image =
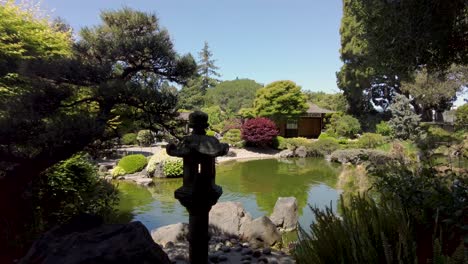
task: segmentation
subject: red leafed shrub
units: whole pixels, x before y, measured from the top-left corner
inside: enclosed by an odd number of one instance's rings
[[[259,117],[261,118],[256,118],[247,120],[242,127],[242,138],[248,143],[259,146],[265,146],[271,143],[273,139],[279,134],[278,130],[274,122],[267,118]]]

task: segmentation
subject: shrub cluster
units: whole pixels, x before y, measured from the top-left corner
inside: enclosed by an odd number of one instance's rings
[[[337,150],[331,153],[330,160],[334,162],[342,163],[343,164],[347,163],[356,164],[360,164],[365,162],[369,162],[372,164],[386,164],[393,160],[393,157],[389,154],[385,152],[380,150],[366,149],[346,149],[342,150]]]
[[[207,136],[215,136],[216,132],[212,130],[207,130],[206,133]]]
[[[330,137],[320,138],[316,142],[309,139],[301,137],[291,138],[284,138],[278,136],[275,141],[277,145],[276,149],[282,150],[287,149],[292,151],[296,151],[300,147],[304,147],[307,153],[307,156],[314,157],[318,157],[328,155],[334,151],[340,148],[340,145],[336,139]]]
[[[152,134],[150,130],[141,130],[138,132],[137,139],[137,140],[140,146],[150,146],[154,141],[153,135]]]
[[[327,133],[331,135],[335,135],[341,137],[345,137],[352,138],[356,136],[361,130],[361,126],[360,125],[359,120],[349,115],[337,114],[332,115],[330,119],[330,123],[326,127]]]
[[[126,173],[124,174],[129,174],[137,172],[143,170],[147,164],[147,159],[144,155],[140,154],[132,154],[134,155],[129,155],[122,158],[118,163],[118,164],[114,170],[118,170],[122,169]]]
[[[243,124],[241,133],[244,140],[249,144],[257,146],[266,146],[271,144],[273,139],[278,135],[278,130],[274,122],[267,118],[262,117],[258,118],[250,119]]]
[[[183,176],[183,161],[180,159],[175,159],[177,160],[171,159],[169,159],[165,161],[163,167],[163,172],[166,177],[180,177],[182,174]]]
[[[380,123],[376,125],[376,133],[377,133],[384,136],[388,136],[390,137],[394,135],[394,132],[392,128],[387,122],[383,121],[380,122]]]
[[[300,228],[298,243],[294,250],[295,260],[300,263],[417,263],[415,243],[411,228],[408,224],[407,217],[400,204],[386,203],[377,204],[374,199],[367,195],[362,196],[358,195],[345,200],[342,195],[340,204],[340,217],[330,207],[323,210],[315,207],[311,207],[315,219],[308,231]]]
[[[151,157],[146,168],[147,174],[150,177],[179,177],[183,175],[183,163],[181,158],[169,156],[165,150],[163,150],[156,154]]]
[[[138,144],[137,135],[136,133],[128,133],[123,135],[121,141],[123,145],[134,145]]]
[[[231,146],[237,147],[240,148],[244,147],[245,143],[242,139],[241,136],[241,130],[239,129],[229,129],[224,135],[221,141],[221,142],[229,144]]]
[[[374,133],[365,133],[358,139],[357,146],[360,148],[367,148],[372,149],[370,148],[375,148],[384,144],[385,143],[385,139],[382,135]]]
[[[40,178],[34,183],[33,200],[35,204],[35,218],[37,231],[46,230],[55,225],[64,223],[77,214],[84,213],[97,214],[106,217],[113,213],[113,208],[118,201],[117,191],[114,186],[97,175],[97,169],[84,155],[78,154],[46,170]]]
[[[455,125],[457,130],[464,130],[468,129],[468,103],[465,103],[465,104],[457,108],[457,109],[455,113]]]

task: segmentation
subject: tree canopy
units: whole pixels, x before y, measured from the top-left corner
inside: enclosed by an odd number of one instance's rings
[[[257,91],[255,100],[254,101],[254,110],[257,116],[273,117],[281,115],[290,116],[302,114],[308,109],[306,96],[301,92],[301,87],[290,81],[276,81],[265,86]]]
[[[341,36],[341,58],[344,64],[337,74],[337,83],[348,101],[350,113],[358,115],[372,110],[370,102],[386,111],[397,94],[405,93],[410,96],[411,90],[401,91],[401,85],[402,80],[407,84],[415,81],[416,74],[424,67],[429,75],[446,75],[452,64],[467,65],[468,39],[466,34],[468,27],[468,6],[464,0],[444,1],[440,0],[426,1],[411,0],[407,1],[352,0],[343,0],[343,15],[340,32]],[[420,111],[413,100],[415,110]]]
[[[343,94],[339,93],[332,94],[328,94],[324,92],[318,92],[306,91],[305,94],[307,96],[308,100],[320,107],[331,110],[339,112],[346,112],[348,108],[348,105],[346,99]]]
[[[255,96],[258,89],[262,87],[262,84],[257,83],[253,80],[245,79],[235,79],[237,80],[224,81],[220,83],[213,88],[207,91],[206,97],[207,102],[205,103],[210,104],[219,105],[223,110],[230,114],[236,114],[241,108],[245,108],[252,107]]]
[[[47,168],[98,142],[111,137],[114,129],[119,125],[119,112],[123,109],[135,109],[134,118],[140,120],[151,129],[163,129],[170,130],[176,127],[172,120],[177,116],[176,108],[177,96],[171,89],[164,88],[164,81],[183,83],[196,72],[196,63],[190,55],[181,56],[176,53],[167,31],[160,27],[154,15],[125,8],[121,10],[103,12],[101,16],[102,24],[92,28],[84,28],[80,33],[80,40],[71,46],[72,39],[66,40],[70,47],[52,46],[46,51],[33,46],[24,45],[24,56],[14,56],[8,55],[12,62],[0,75],[0,174],[0,210],[9,219],[4,219],[15,233],[28,218],[27,202],[21,198],[27,184]],[[0,40],[18,38],[17,43],[27,42],[28,36],[16,33],[15,28],[28,28],[31,23],[37,28],[49,25],[49,29],[43,32],[46,43],[41,45],[47,46],[47,41],[55,37],[53,26],[35,18],[21,19],[22,11],[11,15],[18,23],[1,23],[7,30]],[[2,236],[0,246],[5,249]],[[5,40],[2,45],[11,43]],[[13,199],[18,203],[10,203]],[[0,6],[3,11],[6,6]]]

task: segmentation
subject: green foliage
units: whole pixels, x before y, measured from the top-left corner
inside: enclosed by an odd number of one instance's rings
[[[381,121],[380,123],[376,125],[376,133],[381,135],[384,136],[389,136],[389,137],[393,136],[394,132],[393,130],[388,123],[389,122]]]
[[[455,125],[457,130],[468,130],[468,104],[466,103],[461,106],[459,106],[456,110],[455,116],[456,120],[455,121]]]
[[[331,153],[330,160],[334,162],[342,163],[343,164],[350,163],[355,165],[364,163],[371,164],[386,164],[393,161],[393,156],[381,150],[365,149],[345,149],[341,150],[337,150]]]
[[[286,138],[284,139],[285,143],[287,149],[292,150],[294,150],[301,146],[306,146],[310,144],[311,144],[311,140],[308,139],[303,137],[297,137],[293,138]]]
[[[263,86],[255,82],[255,81],[247,79],[238,79],[230,81],[224,81],[220,83],[211,89],[208,90],[206,94],[206,105],[216,105],[221,107],[221,109],[229,115],[233,115],[238,113],[241,108],[249,108],[253,106],[253,103],[257,90]]]
[[[145,146],[145,147],[149,146],[154,142],[154,138],[150,130],[141,130],[138,132],[137,139],[137,140],[140,146]]]
[[[308,102],[309,101],[315,104],[320,107],[334,111],[339,112],[346,112],[348,108],[348,104],[343,94],[339,93],[332,94],[328,94],[324,92],[316,92],[306,91],[305,94],[308,98]]]
[[[219,82],[211,76],[218,77],[221,75],[215,71],[219,68],[213,63],[215,62],[212,58],[212,54],[210,50],[207,42],[205,40],[203,49],[199,53],[199,57],[200,59],[198,65],[198,74],[200,75],[201,83],[201,89],[202,95],[205,95],[206,91],[210,88],[214,86]]]
[[[320,139],[312,143],[312,147],[319,150],[322,155],[329,155],[336,150],[340,148],[340,144],[339,144],[338,140],[337,140],[333,138],[327,138],[323,139]]]
[[[277,81],[267,85],[263,88],[257,90],[256,97],[254,101],[254,111],[257,116],[262,116],[273,117],[281,115],[291,116],[303,114],[308,108],[306,96],[301,92],[301,88],[291,81]]]
[[[400,204],[387,202],[378,204],[369,196],[365,195],[350,196],[346,203],[342,195],[340,206],[341,216],[336,215],[330,207],[323,210],[311,207],[315,220],[311,225],[309,231],[300,228],[299,235],[299,241],[294,251],[295,260],[299,263],[386,263],[416,263],[416,243],[406,215]]]
[[[40,18],[38,12],[30,9],[28,11],[24,6],[18,5],[12,0],[5,0],[0,3],[0,17],[2,17],[0,24],[0,32],[2,32],[2,36],[0,39],[0,57],[4,59],[24,59],[41,58],[45,59],[57,57],[70,56],[72,43],[71,30],[63,31],[56,25],[51,24],[46,18]],[[3,65],[6,61],[0,62],[0,69],[7,65]]]
[[[165,150],[161,150],[150,158],[148,162],[148,166],[146,167],[147,175],[150,177],[177,177],[182,175],[182,172],[178,174],[179,170],[183,170],[183,162],[182,158],[175,157],[169,156]]]
[[[34,183],[33,200],[35,207],[34,211],[37,231],[44,231],[58,224],[62,224],[66,222],[74,216],[80,213],[85,213],[96,214],[107,217],[113,212],[113,206],[117,204],[118,199],[117,192],[113,185],[98,177],[96,167],[88,161],[87,157],[82,155],[76,155],[68,159],[61,162],[46,170]]]
[[[147,160],[145,156],[141,154],[133,154],[123,157],[118,163],[118,167],[120,167],[128,174],[134,173],[143,170],[147,164]]]
[[[207,130],[206,133],[207,136],[215,136],[216,132],[211,130]]]
[[[179,159],[180,160],[166,160],[164,163],[163,170],[165,176],[166,174],[166,177],[179,177],[183,175],[183,161]]]
[[[274,138],[272,143],[272,147],[279,150],[283,150],[287,148],[287,141],[284,137],[280,136],[278,136]]]
[[[238,113],[242,118],[247,119],[251,119],[257,117],[256,113],[254,108],[241,108],[238,112]]]
[[[364,133],[358,140],[358,141],[357,145],[361,148],[375,148],[384,144],[385,143],[385,139],[382,135],[373,133]]]
[[[466,216],[468,213],[466,205],[466,199],[468,191],[468,180],[465,175],[456,173],[455,171],[447,170],[443,173],[439,173],[435,170],[431,168],[426,169],[422,168],[412,171],[403,166],[391,163],[377,165],[368,169],[375,180],[374,186],[385,199],[400,201],[404,208],[408,213],[414,227],[416,233],[422,243],[419,245],[421,252],[430,252],[434,249],[432,243],[426,243],[436,238],[440,238],[443,245],[447,245],[443,251],[444,255],[450,256],[456,247],[468,239],[468,234],[466,220]],[[427,259],[420,259],[419,263],[426,263]]]
[[[241,130],[239,129],[230,129],[224,134],[222,140],[221,138],[221,142],[226,143],[232,146],[234,146],[240,142],[242,141],[241,134]]]
[[[138,142],[137,138],[137,134],[135,133],[127,133],[122,136],[122,144],[127,145],[136,145]]]
[[[222,110],[220,106],[216,105],[211,106],[200,109],[207,114],[209,118],[208,123],[210,124],[210,128],[216,131],[221,131],[224,127],[224,123],[228,118],[228,117],[227,113]]]
[[[441,0],[435,0],[429,5],[418,0],[401,1],[355,0],[349,1],[346,6],[347,11],[355,20],[360,33],[359,38],[365,41],[363,46],[364,52],[356,55],[362,58],[366,65],[370,65],[378,74],[397,75],[400,79],[405,80],[417,69],[424,64],[430,71],[447,69],[453,63],[466,63],[468,51],[465,33],[468,26],[467,13],[468,8],[464,0],[455,0],[448,2]],[[421,31],[420,27],[428,30]]]
[[[419,115],[415,114],[411,107],[409,99],[403,95],[397,95],[392,105],[390,106],[390,110],[392,114],[392,117],[388,123],[394,132],[396,138],[405,140],[408,139],[417,138],[420,133],[419,123],[420,125],[420,119]]]
[[[92,147],[98,142],[109,142],[110,138],[115,137],[115,129],[119,130],[120,114],[125,110],[133,120],[139,120],[146,129],[174,132],[180,125],[175,121],[177,97],[170,89],[166,89],[160,84],[166,81],[183,83],[195,73],[196,65],[191,55],[181,56],[175,51],[168,32],[159,26],[156,16],[146,13],[126,8],[121,10],[103,12],[101,23],[91,28],[82,29],[71,48],[71,56],[60,56],[62,49],[52,44],[59,38],[54,37],[53,29],[24,35],[15,33],[16,43],[27,43],[29,37],[43,41],[39,46],[45,49],[27,44],[22,47],[29,50],[22,52],[22,56],[4,55],[4,48],[0,53],[0,112],[0,169],[2,176],[11,180],[0,184],[0,201],[18,201],[14,203],[0,203],[3,222],[9,225],[9,234],[13,234],[18,241],[24,241],[21,236],[30,234],[25,228],[33,217],[29,197],[22,198],[29,182],[39,177],[40,173],[57,163],[88,147]],[[6,245],[7,238],[1,234],[0,244]],[[5,252],[17,252],[16,248],[4,247]],[[14,20],[19,21],[25,20],[21,15],[17,15]],[[0,23],[2,28],[7,21],[2,17]],[[71,44],[67,41],[62,41],[60,45],[65,46]],[[25,25],[33,30],[41,27]],[[47,34],[44,39],[36,34]],[[2,37],[8,37],[2,29]],[[61,31],[66,25],[61,25]]]
[[[344,137],[352,138],[361,131],[361,127],[359,121],[355,118],[349,115],[342,114],[336,113],[338,114],[333,114],[330,120],[330,123],[326,126],[327,132],[327,134],[331,134],[339,136]]]
[[[113,178],[117,178],[118,176],[122,176],[128,173],[123,169],[123,168],[119,166],[115,166],[112,170],[112,174],[111,172]]]
[[[341,44],[340,55],[343,65],[337,75],[337,85],[343,92],[343,96],[346,98],[349,108],[348,110],[350,114],[357,115],[368,112],[371,108],[368,95],[363,94],[371,85],[371,80],[374,70],[365,63],[366,61],[364,56],[367,52],[367,47],[365,37],[363,34],[363,29],[351,8],[353,4],[352,0],[343,0],[343,16],[341,20],[340,34],[341,38]]]
[[[426,68],[416,71],[415,76],[411,82],[402,82],[401,90],[406,93],[410,94],[414,104],[418,104],[418,108],[425,110],[422,113],[422,121],[432,121],[443,122],[442,112],[450,109],[457,97],[457,93],[460,92],[468,81],[468,67],[453,66],[446,72],[441,72],[429,73]],[[436,110],[435,120],[433,120],[432,110]]]
[[[329,133],[323,132],[319,135],[318,139],[335,138],[333,136],[328,134]]]
[[[197,77],[198,78],[192,78],[188,80],[186,84],[182,86],[181,90],[178,93],[178,107],[183,109],[192,110],[200,110],[205,104],[205,97],[202,91],[202,82],[201,78]]]

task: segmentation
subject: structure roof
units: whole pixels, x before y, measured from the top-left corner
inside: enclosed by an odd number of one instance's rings
[[[309,106],[308,110],[306,111],[308,114],[317,113],[323,114],[326,113],[334,113],[334,111],[322,108],[318,106],[317,105],[310,102],[308,102],[308,106]]]

